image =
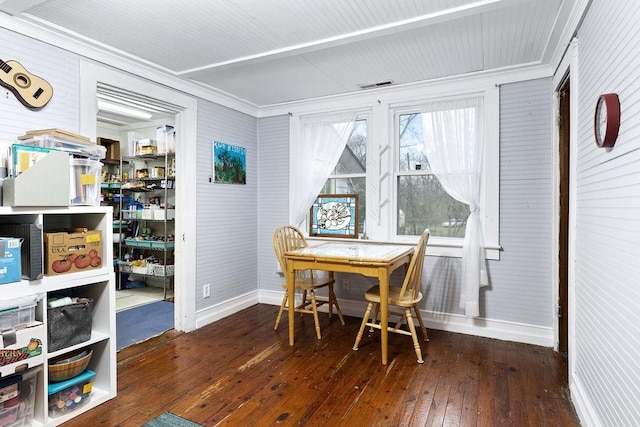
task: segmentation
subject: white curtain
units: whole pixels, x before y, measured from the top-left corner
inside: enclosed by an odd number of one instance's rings
[[[466,225],[462,262],[460,307],[464,309],[467,317],[479,317],[479,288],[489,284],[484,253],[484,240],[480,207],[481,178],[484,146],[483,117],[483,97],[477,97],[460,99],[437,101],[423,105],[422,114],[424,145],[431,170],[441,183],[446,192],[458,201],[469,205],[470,213]]]
[[[355,112],[343,113],[304,117],[300,118],[299,127],[299,139],[293,143],[290,165],[290,212],[292,223],[299,227],[303,224],[312,204],[339,160],[354,126],[357,116]]]

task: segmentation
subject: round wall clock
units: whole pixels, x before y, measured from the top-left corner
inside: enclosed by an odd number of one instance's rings
[[[596,105],[594,123],[594,131],[597,147],[613,147],[616,141],[618,134],[620,122],[620,107],[618,95],[614,93],[600,95]]]

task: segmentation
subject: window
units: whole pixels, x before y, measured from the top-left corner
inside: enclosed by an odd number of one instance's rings
[[[358,230],[359,234],[363,234],[365,229],[366,197],[366,187],[367,119],[357,119],[355,123],[344,150],[336,166],[327,180],[320,194],[359,194]]]
[[[396,234],[400,236],[407,235],[419,236],[425,228],[429,228],[432,236],[445,237],[464,238],[466,219],[470,213],[468,205],[457,201],[444,190],[439,180],[432,172],[425,151],[421,112],[413,112],[399,113],[395,115],[397,132],[396,195],[397,211]]]
[[[441,161],[440,156],[433,153],[433,145],[427,141],[444,141],[449,148],[449,141],[466,141],[479,137],[483,142],[473,154],[479,153],[482,164],[480,172],[480,198],[477,203],[480,225],[484,232],[485,256],[490,259],[499,259],[499,90],[493,83],[483,88],[458,87],[443,92],[442,96],[430,92],[410,93],[411,98],[368,101],[356,106],[343,104],[345,109],[292,117],[292,138],[301,138],[291,144],[292,168],[297,168],[290,181],[291,198],[295,201],[307,186],[301,177],[309,175],[309,162],[296,160],[316,156],[331,157],[331,165],[324,169],[332,172],[315,173],[324,184],[320,194],[344,194],[355,193],[359,195],[359,233],[374,241],[414,244],[425,227],[430,229],[429,255],[458,257],[462,256],[464,238],[470,211],[469,204],[459,202],[444,189],[444,184],[451,190],[452,184],[437,168]],[[303,143],[305,136],[300,130],[307,122],[312,120],[333,123],[348,123],[354,125],[342,137],[349,135],[346,147],[339,153],[332,151],[325,137]],[[469,130],[462,139],[457,133],[452,138],[449,130],[464,126]],[[439,117],[447,122],[466,124],[441,128],[437,121]],[[300,212],[309,212],[309,202],[300,203]],[[471,104],[477,109],[475,113],[465,106]],[[317,146],[317,150],[303,150],[308,146]],[[437,131],[444,133],[436,138],[432,134]],[[462,148],[476,146],[463,143]],[[465,176],[455,172],[450,176]],[[432,153],[430,162],[427,153]]]

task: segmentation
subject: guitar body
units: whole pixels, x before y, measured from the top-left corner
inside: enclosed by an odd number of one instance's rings
[[[32,109],[39,109],[45,106],[51,100],[53,93],[52,86],[45,80],[28,72],[19,62],[11,60],[6,62],[0,60],[0,84],[14,93],[17,99],[25,106]]]

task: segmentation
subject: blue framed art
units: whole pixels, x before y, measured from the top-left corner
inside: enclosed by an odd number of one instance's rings
[[[318,196],[312,205],[310,212],[310,236],[329,237],[358,238],[358,194],[323,194]]]
[[[213,159],[214,181],[218,183],[246,184],[246,148],[216,141],[213,141]]]

